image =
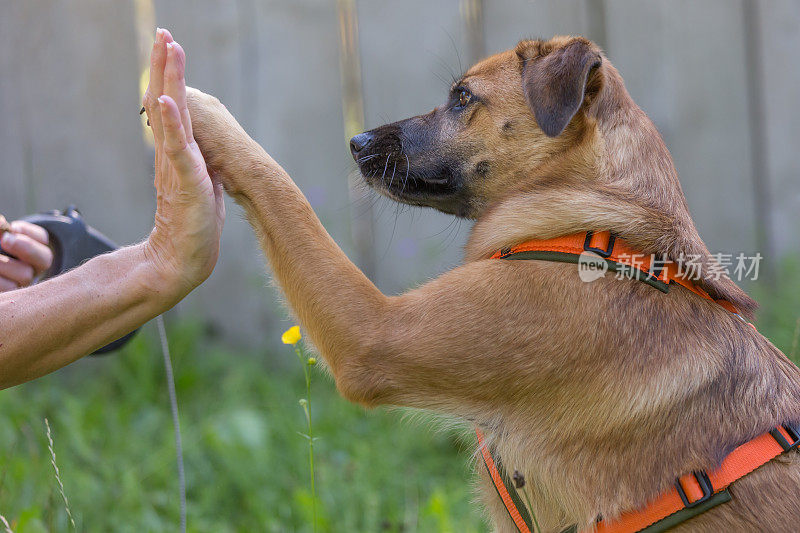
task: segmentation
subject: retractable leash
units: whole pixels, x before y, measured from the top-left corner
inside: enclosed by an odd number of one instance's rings
[[[28,216],[21,219],[45,229],[48,233],[50,246],[53,252],[53,264],[41,277],[39,281],[59,275],[80,265],[86,261],[98,255],[113,251],[119,248],[114,242],[92,227],[86,224],[79,211],[74,205],[70,205],[65,211],[52,211]],[[175,437],[180,498],[180,531],[186,533],[186,494],[182,447],[176,394],[173,373],[163,316],[159,315],[156,319],[164,362],[166,378]],[[92,355],[101,355],[116,351],[129,342],[138,331],[138,329],[95,351]],[[0,226],[0,230],[10,231],[10,226],[6,223]],[[0,215],[0,222],[5,222],[4,218]],[[10,255],[0,250],[0,254]]]

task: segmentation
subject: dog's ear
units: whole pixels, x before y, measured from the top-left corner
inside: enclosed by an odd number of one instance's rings
[[[523,92],[539,126],[546,135],[555,137],[562,133],[583,103],[588,79],[593,70],[601,65],[601,56],[592,46],[590,42],[583,39],[574,39],[566,45],[549,50],[549,43],[542,43],[535,41],[521,41],[515,50],[521,62]]]

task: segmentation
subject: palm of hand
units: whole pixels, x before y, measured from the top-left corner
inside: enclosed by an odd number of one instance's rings
[[[185,54],[166,30],[159,30],[151,54],[150,82],[144,102],[155,139],[155,185],[157,193],[157,205],[154,229],[147,241],[149,257],[165,276],[176,281],[182,292],[187,292],[207,278],[213,270],[219,254],[219,244],[225,213],[221,184],[212,181],[201,153],[194,139],[186,101],[186,91],[184,79]]]

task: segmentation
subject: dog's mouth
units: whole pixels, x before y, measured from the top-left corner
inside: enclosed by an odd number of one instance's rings
[[[445,196],[456,193],[452,178],[445,167],[436,172],[427,172],[425,176],[413,169],[408,155],[401,151],[386,153],[380,152],[359,158],[358,163],[359,169],[364,179],[371,187],[396,199],[404,199]]]
[[[415,165],[416,155],[407,151],[397,131],[393,127],[390,131],[370,132],[361,135],[370,135],[369,139],[356,149],[353,144],[359,136],[355,136],[350,146],[353,156],[366,183],[375,190],[397,201],[418,205],[425,205],[439,208],[442,200],[457,194],[459,186],[450,165],[442,164]]]

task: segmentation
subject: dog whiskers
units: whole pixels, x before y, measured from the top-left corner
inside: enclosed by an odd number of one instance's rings
[[[387,168],[388,168],[388,164],[391,154],[388,154],[386,160],[382,176],[380,181],[383,182],[384,182],[384,180]]]
[[[410,161],[406,153],[402,154],[406,157],[407,162],[407,166],[406,175],[403,181],[405,185],[406,182],[407,183],[409,175],[410,167]]]
[[[392,186],[397,164],[396,160],[394,163],[393,170],[390,180],[389,187],[390,189]]]

